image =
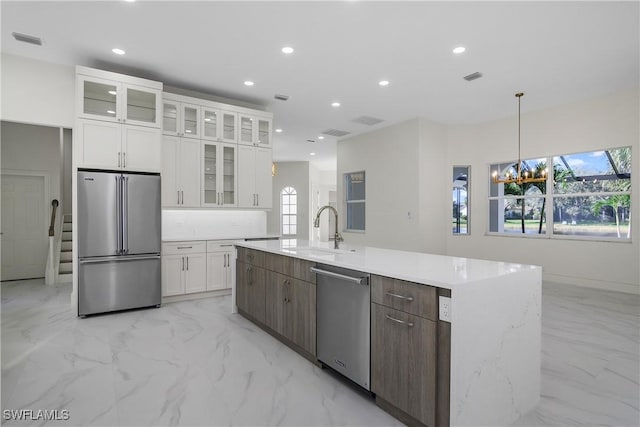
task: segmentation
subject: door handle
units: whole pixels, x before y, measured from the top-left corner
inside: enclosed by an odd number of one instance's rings
[[[128,243],[128,180],[128,176],[122,177],[123,189],[123,196],[122,194],[123,204],[122,215],[123,219],[122,223],[123,233],[123,239],[122,243],[123,249],[122,253],[126,254],[129,252]]]
[[[80,259],[79,262],[81,264],[88,264],[109,262],[116,261],[118,262],[123,261],[132,261],[161,259],[160,255],[147,255],[143,256],[125,256],[127,257],[119,256],[110,256],[106,257],[94,258]]]
[[[354,277],[328,271],[315,268],[311,266],[310,271],[317,274],[323,275],[342,280],[352,282],[350,283],[362,284],[362,281],[368,277]]]
[[[116,251],[117,255],[122,253],[122,245],[121,222],[122,218],[121,213],[121,199],[120,176],[115,176],[116,186],[116,242],[117,246]]]
[[[397,323],[405,325],[409,327],[413,327],[414,325],[414,323],[410,322],[402,321],[404,320],[397,319],[388,315],[385,315],[385,317],[389,320],[391,320]]]
[[[411,296],[405,296],[389,292],[386,292],[386,296],[387,295],[391,297],[405,300],[410,302],[414,300],[415,299]]]

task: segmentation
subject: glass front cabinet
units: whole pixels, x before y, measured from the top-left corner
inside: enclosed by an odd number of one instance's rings
[[[271,148],[271,144],[272,120],[269,118],[264,118],[257,116],[245,115],[239,114],[240,132],[240,137],[238,143],[245,145],[251,145]]]
[[[218,142],[211,142],[203,141],[202,146],[203,153],[202,154],[203,163],[202,174],[202,197],[201,202],[202,206],[215,207],[233,207],[237,206],[237,145]]]
[[[79,75],[77,79],[77,97],[79,116],[84,118],[158,128],[160,127],[161,90],[89,76],[83,76]]]
[[[165,135],[193,138],[200,139],[200,106],[175,101],[165,98],[163,101],[163,111],[162,128]]]
[[[206,140],[230,143],[237,143],[236,131],[237,123],[237,113],[208,107],[202,107],[202,139]]]

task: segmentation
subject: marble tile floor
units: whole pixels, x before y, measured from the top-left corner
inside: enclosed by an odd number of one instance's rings
[[[230,296],[167,304],[159,308],[77,319],[69,309],[70,286],[48,287],[40,280],[1,283],[2,409],[69,409],[70,420],[49,422],[3,421],[3,425],[100,425],[108,426],[185,425],[393,426],[401,423],[375,406],[371,399],[313,365],[240,316],[230,314]],[[563,285],[544,283],[543,288],[542,394],[538,408],[516,421],[517,426],[568,426],[589,425],[640,426],[639,397],[640,297]]]

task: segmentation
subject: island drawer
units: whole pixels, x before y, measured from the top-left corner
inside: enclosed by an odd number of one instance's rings
[[[162,251],[163,255],[177,255],[193,253],[202,253],[206,252],[206,242],[200,241],[184,241],[186,242],[181,242],[163,243],[162,247]]]
[[[378,304],[411,314],[434,320],[438,320],[437,292],[437,288],[430,286],[375,275],[371,275],[371,301]]]
[[[264,267],[265,259],[265,252],[260,251],[241,247],[237,247],[237,257],[238,261],[260,267]]]
[[[314,266],[314,262],[304,260],[288,256],[269,253],[265,253],[264,256],[265,268],[278,273],[315,284],[316,283],[315,274],[311,272],[310,268]]]

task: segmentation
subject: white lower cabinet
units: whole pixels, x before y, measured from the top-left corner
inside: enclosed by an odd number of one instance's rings
[[[206,291],[212,290],[227,289],[231,288],[231,276],[233,248],[233,242],[215,241],[209,241],[207,244],[207,278]]]
[[[162,252],[162,293],[163,297],[180,295],[227,289],[231,288],[233,256],[233,241],[187,241],[163,243]]]
[[[206,243],[201,241],[187,241],[181,242],[163,243],[162,271],[162,284],[163,296],[171,296],[189,293],[202,292],[206,290]]]

